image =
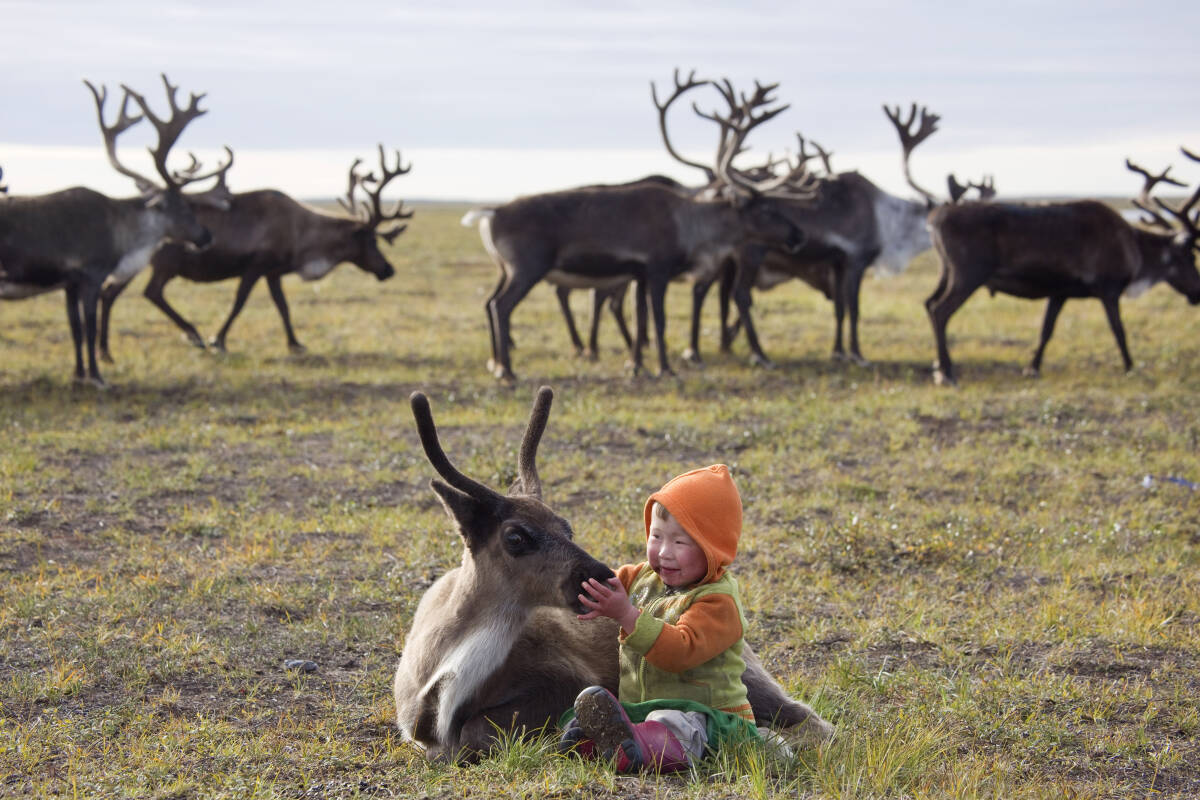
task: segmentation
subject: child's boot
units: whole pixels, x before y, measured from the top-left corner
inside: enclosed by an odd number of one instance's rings
[[[575,710],[583,736],[592,741],[600,757],[615,760],[617,772],[631,772],[648,768],[662,773],[684,769],[688,766],[687,754],[681,744],[664,724],[654,721],[633,724],[616,697],[602,687],[595,686],[584,689],[576,699]]]
[[[579,723],[578,718],[572,718],[564,729],[558,744],[558,753],[564,753],[575,752],[582,757],[587,758],[594,757],[594,743],[585,737]]]

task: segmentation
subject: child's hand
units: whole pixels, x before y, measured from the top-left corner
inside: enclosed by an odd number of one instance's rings
[[[578,595],[578,601],[590,611],[577,617],[582,620],[589,620],[601,616],[609,617],[618,622],[626,633],[631,633],[640,612],[630,601],[624,587],[618,578],[612,577],[604,584],[593,578],[581,584],[585,594]]]

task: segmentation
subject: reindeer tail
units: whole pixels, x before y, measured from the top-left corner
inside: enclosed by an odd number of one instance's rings
[[[746,646],[743,652],[746,668],[743,677],[757,724],[761,726],[787,730],[790,738],[794,736],[807,745],[816,745],[833,737],[834,727],[822,718],[808,705],[789,696],[780,684],[767,673],[760,660],[750,647]]]
[[[483,219],[489,219],[494,216],[495,210],[491,208],[476,208],[468,211],[461,220],[461,224],[466,227],[473,227]]]

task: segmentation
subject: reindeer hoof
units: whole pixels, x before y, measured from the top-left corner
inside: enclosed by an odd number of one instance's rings
[[[870,366],[871,362],[859,354],[851,354],[848,359],[852,363],[858,366],[863,367]]]
[[[750,359],[750,364],[755,367],[760,367],[764,369],[775,369],[777,365],[768,358],[753,353]]]
[[[289,352],[296,355],[303,355],[307,353],[307,348],[300,343],[296,342],[297,343],[289,344]]]
[[[219,353],[224,354],[227,352],[224,342],[217,339],[213,339],[208,344],[209,348]]]
[[[935,385],[942,386],[955,386],[957,381],[949,374],[938,367],[933,373],[933,378]]]
[[[685,349],[681,355],[682,360],[689,365],[697,367],[703,367],[704,363],[698,351],[697,351],[690,347]]]
[[[1040,378],[1040,371],[1038,368],[1031,366],[1027,366],[1021,371],[1024,377],[1033,379]]]
[[[188,343],[199,349],[206,349],[207,346],[204,340],[198,336],[188,335],[187,337]]]
[[[106,351],[102,351],[98,353],[98,357],[101,362],[108,364],[113,364],[115,363],[113,359],[110,354]]]
[[[86,376],[78,375],[74,375],[74,384],[82,386],[89,386],[101,391],[106,391],[111,387],[98,375]]]

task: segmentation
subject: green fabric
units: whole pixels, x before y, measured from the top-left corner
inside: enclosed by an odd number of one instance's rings
[[[737,607],[743,631],[746,627],[736,580],[728,573],[715,581],[679,591],[666,586],[652,569],[646,567],[640,570],[630,586],[629,594],[632,604],[642,610],[632,632],[621,643],[619,650],[620,680],[618,696],[625,702],[638,703],[666,698],[692,701],[713,709],[741,707],[749,702],[741,677],[746,668],[742,655],[744,641],[740,638],[730,647],[704,663],[680,673],[660,669],[647,661],[644,656],[652,647],[666,624],[676,624],[684,612],[696,599],[713,594],[730,595]]]
[[[620,703],[633,723],[644,722],[649,713],[656,710],[669,709],[688,712],[698,712],[706,715],[707,745],[709,750],[715,752],[726,746],[752,740],[760,740],[761,736],[754,724],[737,715],[711,708],[699,703],[678,699],[662,699],[636,703]],[[560,728],[565,728],[575,715],[574,707],[566,710],[560,717],[558,723]]]

